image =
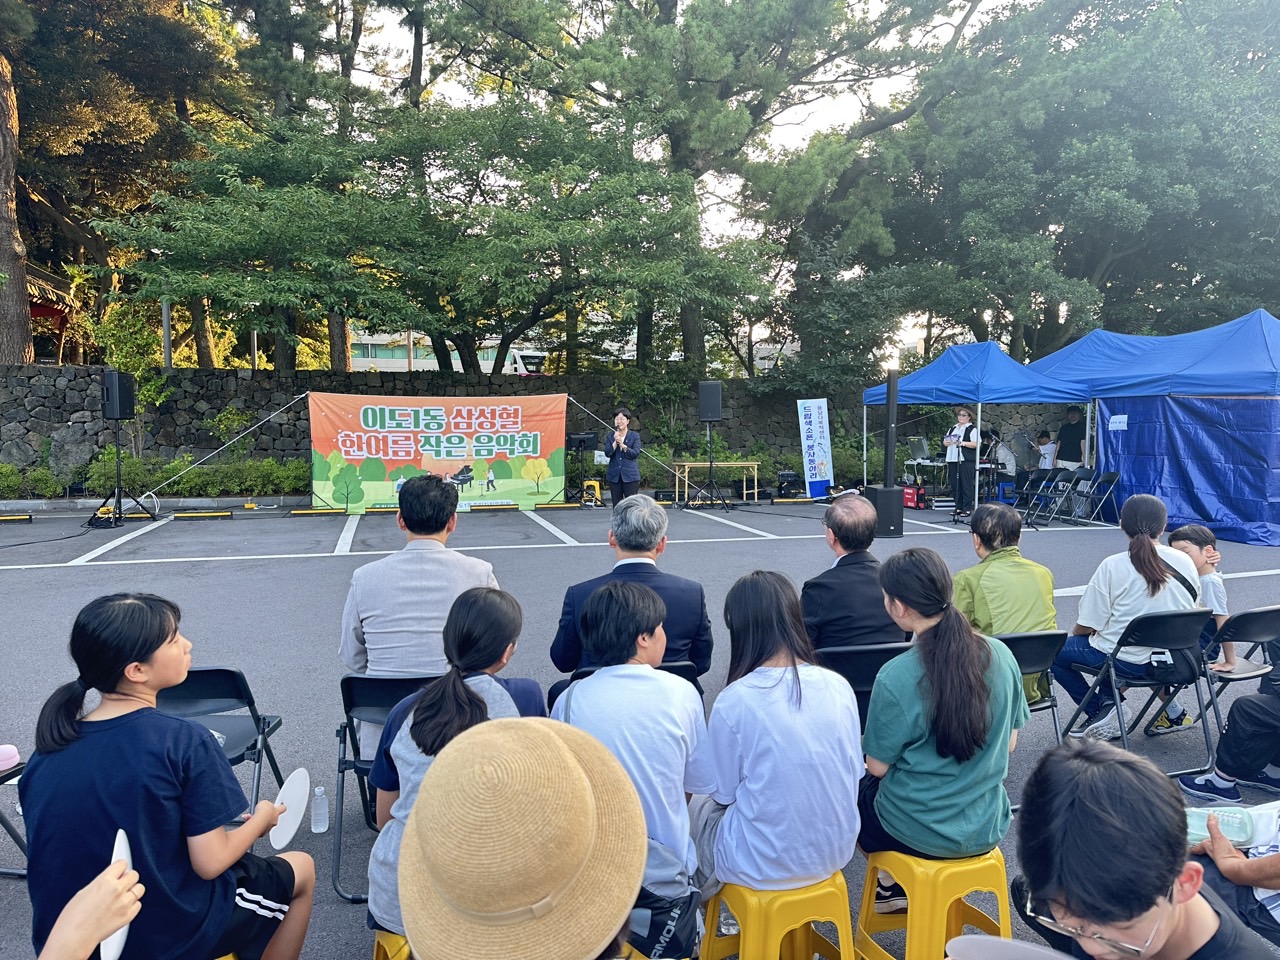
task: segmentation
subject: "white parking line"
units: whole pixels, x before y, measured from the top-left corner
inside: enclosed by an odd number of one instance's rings
[[[575,539],[534,511],[522,511],[527,517],[548,531],[559,540],[563,543],[569,545],[582,545]]]
[[[100,546],[85,554],[67,562],[65,565],[81,565],[86,564],[113,549],[163,526],[171,521],[173,517],[166,517],[160,520],[148,523],[128,533]]]
[[[358,514],[348,517],[333,552],[334,555],[350,554],[353,540],[362,515]]]
[[[904,523],[911,523],[948,533],[953,533],[968,532],[967,527],[959,525],[945,526],[938,524],[916,520],[908,517],[904,517]]]
[[[747,532],[751,533],[763,539],[779,539],[778,536],[728,519],[708,512],[705,510],[694,511],[695,514],[703,518],[717,522]]]

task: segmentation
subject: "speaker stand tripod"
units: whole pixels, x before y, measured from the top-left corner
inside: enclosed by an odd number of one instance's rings
[[[721,488],[715,478],[715,472],[714,450],[712,444],[711,422],[706,422],[706,432],[708,455],[708,480],[691,494],[687,494],[687,500],[680,505],[680,509],[686,509],[692,506],[700,507],[705,506],[718,506],[723,510],[727,512],[735,509],[735,505],[731,504],[723,495]]]
[[[92,527],[121,527],[125,521],[123,502],[126,497],[152,520],[158,519],[156,513],[144,506],[137,497],[122,488],[122,458],[120,430],[120,419],[114,419],[114,434],[116,469],[116,484],[114,490],[105,497],[88,523]],[[114,500],[114,504],[109,513],[105,512],[107,505]]]
[[[581,434],[570,434],[567,438],[567,449],[574,452],[577,468],[577,482],[570,486],[568,473],[566,469],[566,481],[560,492],[564,503],[577,503],[583,507],[596,507],[602,505],[593,492],[588,492],[585,485],[586,477],[586,453],[597,449],[599,443],[598,436],[594,433],[585,433]],[[554,495],[550,500],[555,501]]]

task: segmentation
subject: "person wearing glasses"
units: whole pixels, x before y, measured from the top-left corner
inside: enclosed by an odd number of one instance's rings
[[[1028,925],[1055,949],[1079,958],[1149,958],[1153,960],[1258,960],[1274,957],[1265,941],[1249,930],[1204,880],[1204,867],[1188,857],[1186,810],[1177,787],[1149,761],[1105,743],[1070,740],[1043,756],[1027,783],[1018,824],[1018,860],[1025,873],[1011,883],[1011,901]]]
[[[974,506],[975,478],[974,474],[980,443],[972,409],[966,406],[960,406],[955,409],[956,422],[943,438],[948,474],[948,480],[955,504],[954,510],[957,517],[968,517]]]

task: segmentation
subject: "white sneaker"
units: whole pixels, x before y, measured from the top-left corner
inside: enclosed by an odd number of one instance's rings
[[[1111,740],[1121,738],[1121,724],[1128,725],[1132,717],[1122,702],[1114,706],[1085,728],[1082,735],[1086,738],[1097,740]]]

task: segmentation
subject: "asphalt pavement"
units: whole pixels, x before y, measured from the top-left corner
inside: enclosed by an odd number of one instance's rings
[[[336,656],[341,611],[353,569],[403,545],[393,515],[296,517],[279,508],[236,513],[234,520],[151,520],[111,529],[84,528],[84,516],[41,515],[32,524],[0,525],[0,592],[6,613],[0,620],[0,662],[5,663],[5,696],[0,702],[0,742],[12,742],[29,757],[37,712],[53,688],[75,676],[65,647],[74,615],[90,598],[114,591],[148,591],[171,598],[183,608],[183,633],[192,641],[195,666],[232,665],[244,671],[262,711],[283,715],[284,724],[271,743],[285,773],[301,765],[332,795],[341,709],[337,687],[343,671]],[[532,677],[545,687],[560,677],[547,658],[566,586],[608,570],[613,558],[607,545],[608,511],[601,509],[463,514],[449,545],[490,561],[500,584],[524,606],[525,629],[508,675]],[[708,709],[725,681],[729,651],[722,615],[724,596],[737,577],[756,569],[782,570],[799,585],[833,560],[823,540],[820,505],[762,505],[734,510],[670,511],[669,545],[659,562],[663,570],[700,580],[705,586],[717,648],[705,683]],[[1055,575],[1059,627],[1071,627],[1082,588],[1101,558],[1126,549],[1119,529],[1054,527],[1023,534],[1023,554],[1049,567]],[[330,886],[332,832],[313,836],[305,822],[293,846],[315,856],[319,878],[315,909],[304,958],[365,957],[372,952],[372,936],[365,927],[365,908],[340,901]],[[1230,606],[1242,610],[1280,602],[1280,550],[1222,543]],[[976,562],[967,529],[949,523],[946,513],[908,513],[903,538],[878,541],[871,551],[881,559],[910,545],[938,550],[953,571]],[[0,958],[30,958],[30,911],[23,882],[0,878]],[[1047,713],[1034,714],[1012,759],[1009,789],[1014,800],[1037,757],[1055,742]],[[1204,749],[1198,730],[1134,744],[1165,770],[1196,766]],[[343,857],[344,884],[360,888],[373,834],[364,827],[350,789]],[[857,856],[847,869],[852,904],[857,905],[866,863]],[[8,839],[0,834],[0,866],[19,866],[23,860]],[[18,824],[13,787],[0,787],[0,810]],[[1002,847],[1012,876],[1017,866],[1012,832]]]

